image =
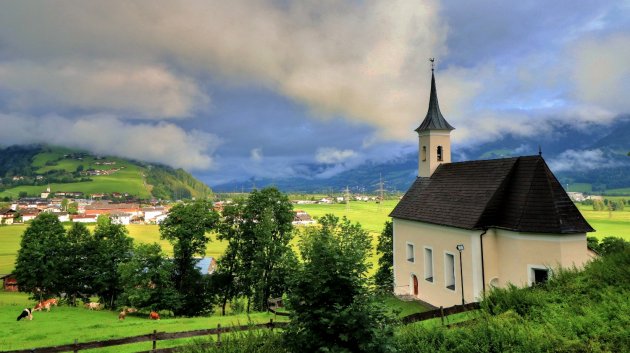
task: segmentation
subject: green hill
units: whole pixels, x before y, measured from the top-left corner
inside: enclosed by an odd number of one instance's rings
[[[85,195],[102,193],[110,195],[116,193],[142,199],[156,198],[168,199],[202,198],[212,194],[210,188],[182,169],[174,169],[163,165],[141,162],[113,156],[99,156],[80,150],[42,145],[32,146],[12,146],[0,149],[0,198],[10,198],[15,199],[21,196],[38,196],[50,186],[51,192],[81,192]]]

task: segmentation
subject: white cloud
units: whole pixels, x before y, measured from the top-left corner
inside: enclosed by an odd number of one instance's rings
[[[262,161],[263,157],[263,155],[262,148],[255,148],[250,151],[250,159],[255,162],[259,162]]]
[[[335,148],[327,147],[329,148],[319,148],[316,153],[315,158],[318,163],[332,164],[336,164],[344,162],[352,158],[358,157],[355,151],[348,149],[344,150],[340,150]]]
[[[583,171],[615,167],[621,164],[617,161],[612,159],[605,155],[603,151],[599,149],[587,150],[574,150],[570,149],[563,152],[551,160],[549,163],[550,168],[555,172],[570,171]]]
[[[247,82],[253,81],[306,104],[322,118],[332,114],[341,114],[350,120],[367,122],[378,128],[380,137],[410,139],[409,132],[417,122],[419,111],[428,92],[428,57],[445,54],[446,27],[440,22],[437,1],[381,0],[354,2],[337,0],[288,2],[280,4],[275,0],[252,1],[155,1],[134,3],[103,1],[80,3],[75,1],[3,3],[0,13],[0,37],[6,57],[45,62],[91,62],[96,61],[169,63],[182,72],[194,77],[217,76]],[[157,114],[186,113],[186,104],[158,109]],[[86,90],[94,89],[98,96],[99,86],[94,87],[84,84]],[[63,102],[81,104],[71,96]],[[37,23],[37,26],[25,26],[24,23]],[[122,70],[118,75],[127,76]]]
[[[99,154],[120,156],[150,162],[156,162],[192,170],[207,169],[213,167],[213,158],[211,154],[221,142],[216,136],[195,130],[187,131],[173,124],[161,122],[156,124],[142,123],[129,123],[111,116],[102,115],[82,117],[76,120],[57,116],[35,117],[0,114],[0,140],[6,145],[25,143],[45,143],[85,149]]]
[[[577,98],[584,102],[615,112],[630,112],[630,100],[626,97],[630,89],[630,35],[626,34],[617,34],[604,38],[590,38],[576,44],[571,53],[575,62],[573,67],[572,78],[576,84],[574,92]]]

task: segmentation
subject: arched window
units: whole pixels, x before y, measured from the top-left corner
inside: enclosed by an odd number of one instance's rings
[[[425,145],[424,147],[423,145],[421,154],[422,158],[422,161],[426,161],[426,151],[427,149]]]
[[[442,146],[437,146],[437,161],[443,161],[443,150]]]

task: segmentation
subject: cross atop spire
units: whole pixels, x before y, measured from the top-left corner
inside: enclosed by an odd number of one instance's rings
[[[422,123],[415,131],[419,133],[426,130],[455,130],[445,119],[440,111],[438,102],[437,93],[434,74],[434,64],[435,60],[434,58],[430,58],[432,74],[431,84],[431,88],[429,104],[428,110],[426,115]]]

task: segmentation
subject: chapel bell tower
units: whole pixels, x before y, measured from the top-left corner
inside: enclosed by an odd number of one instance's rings
[[[451,155],[450,132],[455,129],[445,119],[440,111],[438,101],[434,73],[434,60],[432,57],[431,61],[432,69],[431,90],[428,111],[420,126],[415,130],[419,136],[419,152],[418,177],[430,177],[437,167],[441,164],[451,162]]]

